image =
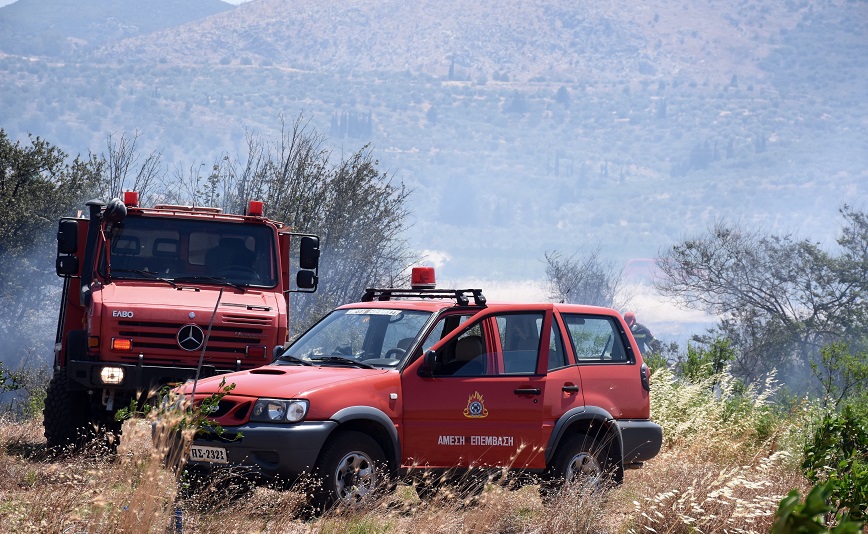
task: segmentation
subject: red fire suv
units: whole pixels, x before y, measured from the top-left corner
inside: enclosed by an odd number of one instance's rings
[[[410,475],[426,491],[436,490],[437,485],[472,471],[507,467],[515,475],[536,475],[548,489],[580,476],[622,480],[625,468],[637,467],[660,452],[662,428],[649,420],[649,372],[621,315],[612,309],[570,304],[492,304],[477,290],[433,290],[433,269],[414,270],[414,289],[368,289],[361,302],[338,307],[278,354],[272,365],[202,380],[195,389],[196,401],[220,391],[221,379],[236,387],[221,400],[211,418],[224,429],[224,435],[198,434],[191,447],[188,466],[193,469],[245,466],[259,478],[291,482],[306,474],[315,478],[314,505],[323,508],[337,502],[358,502],[389,478]],[[181,390],[190,395],[194,385],[188,384]]]

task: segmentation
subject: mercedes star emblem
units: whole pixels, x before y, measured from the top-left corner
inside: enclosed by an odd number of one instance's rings
[[[187,324],[178,331],[177,338],[178,345],[183,349],[187,351],[194,351],[200,349],[204,341],[204,332],[200,327],[194,324]]]

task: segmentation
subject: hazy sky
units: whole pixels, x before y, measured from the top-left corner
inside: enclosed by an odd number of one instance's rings
[[[235,4],[235,5],[247,2],[252,0],[222,0],[224,1],[231,4]],[[18,0],[0,0],[0,7],[2,7],[11,4]]]

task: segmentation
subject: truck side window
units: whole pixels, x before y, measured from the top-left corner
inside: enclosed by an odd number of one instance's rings
[[[627,359],[622,339],[613,319],[607,316],[602,316],[571,314],[564,314],[563,316],[574,352],[578,363],[597,363],[601,362],[626,363]]]

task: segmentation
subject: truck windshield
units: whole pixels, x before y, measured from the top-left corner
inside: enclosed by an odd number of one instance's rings
[[[335,310],[314,326],[288,347],[277,363],[293,364],[300,360],[313,363],[328,362],[331,356],[339,356],[379,367],[396,367],[407,353],[432,314],[428,312],[412,310],[356,308]]]
[[[275,234],[273,228],[263,225],[240,224],[209,220],[189,220],[159,217],[139,217],[130,215],[125,219],[122,229],[110,242],[111,279],[156,279],[208,283],[222,283],[255,287],[276,287],[280,270],[276,260]],[[106,275],[105,256],[100,253],[99,271]]]

